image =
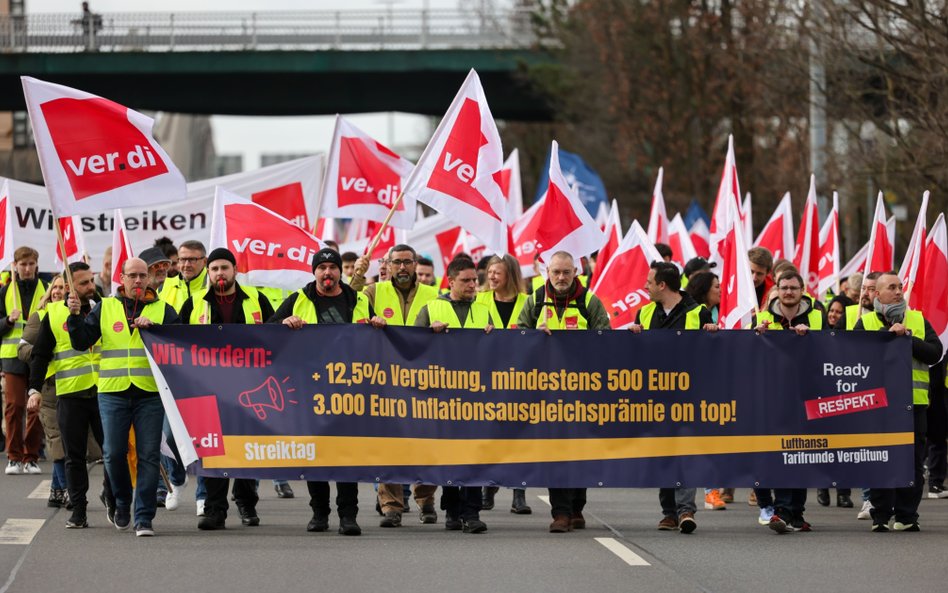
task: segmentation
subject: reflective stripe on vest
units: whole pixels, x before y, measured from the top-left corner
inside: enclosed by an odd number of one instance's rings
[[[37,310],[39,302],[46,290],[46,286],[42,281],[38,280],[28,312],[22,308],[22,297],[19,292],[19,283],[10,284],[6,292],[4,303],[8,314],[15,309],[21,309],[21,316],[13,325],[9,333],[0,340],[0,358],[17,358],[17,347],[23,334],[23,330],[28,319],[28,313]],[[19,306],[14,305],[14,290],[16,295]]]
[[[408,311],[407,318],[403,318],[400,296],[390,281],[375,283],[375,301],[372,306],[376,315],[382,317],[388,325],[405,326],[410,326],[414,324],[418,314],[424,306],[438,297],[438,290],[434,287],[422,284],[416,284],[415,293]]]
[[[144,391],[157,392],[157,386],[145,354],[145,348],[138,329],[129,328],[123,304],[119,298],[110,297],[103,299],[101,307],[100,324],[102,336],[102,348],[98,387],[99,393],[118,393],[126,390],[133,384]],[[159,324],[163,322],[166,302],[159,300],[145,306],[140,316]]]
[[[495,293],[492,289],[477,294],[476,300],[486,306],[489,310],[490,322],[496,329],[516,329],[520,314],[527,299],[527,295],[518,292],[511,315],[505,327],[495,301]]]
[[[808,327],[813,330],[822,330],[822,314],[817,309],[812,309],[807,313]],[[775,321],[773,314],[769,311],[763,311],[757,314],[757,323],[759,324],[765,320],[770,321],[770,325],[768,326],[768,330],[780,330],[785,329],[781,324]]]
[[[242,300],[242,310],[244,315],[245,323],[250,324],[261,324],[265,321],[262,318],[262,311],[259,302],[259,295],[258,290],[252,287],[238,286],[238,290],[241,290],[246,297]],[[205,289],[197,293],[191,298],[192,310],[189,320],[190,325],[210,324],[210,305],[204,298],[208,291]]]
[[[460,329],[461,328],[478,328],[483,329],[488,325],[490,317],[489,309],[482,303],[476,300],[472,302],[467,317],[463,323],[459,319],[450,301],[440,298],[427,303],[430,324],[437,321],[444,323],[450,328]]]
[[[685,330],[696,330],[701,328],[700,315],[703,305],[698,304],[687,312],[686,311],[685,324]],[[651,329],[651,322],[658,303],[651,302],[642,307],[639,314],[639,319],[643,329],[647,330]]]
[[[56,395],[60,396],[87,390],[96,385],[97,375],[98,357],[94,350],[79,351],[72,348],[68,331],[66,325],[70,312],[64,301],[54,302],[47,306],[50,328],[55,339],[55,343],[52,360],[48,366],[55,374]]]
[[[537,320],[538,325],[545,323],[547,328],[551,330],[570,329],[588,329],[588,321],[584,316],[580,315],[574,299],[569,302],[564,310],[562,318],[557,312],[554,307],[549,307],[545,303],[541,310]],[[591,291],[586,291],[584,296],[587,312],[590,301],[593,295]]]
[[[920,405],[929,405],[929,400],[928,392],[930,377],[929,366],[912,357],[912,382],[913,404]],[[903,324],[914,336],[924,340],[925,332],[925,321],[920,311],[906,309]],[[861,316],[864,329],[868,331],[880,331],[885,330],[885,326],[874,311]]]

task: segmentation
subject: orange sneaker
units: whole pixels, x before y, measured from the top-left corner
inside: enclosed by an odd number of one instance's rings
[[[709,493],[706,494],[705,499],[704,508],[707,510],[726,510],[726,505],[721,498],[720,492],[716,489],[712,489]]]

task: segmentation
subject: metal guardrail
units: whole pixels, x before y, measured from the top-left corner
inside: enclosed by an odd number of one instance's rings
[[[516,8],[482,10],[473,8],[452,10],[385,10],[245,12],[119,13],[91,14],[35,14],[0,17],[0,53],[62,53],[92,51],[104,52],[237,51],[243,50],[258,51],[320,49],[436,49],[519,48],[531,45],[535,40],[530,25],[530,11]]]

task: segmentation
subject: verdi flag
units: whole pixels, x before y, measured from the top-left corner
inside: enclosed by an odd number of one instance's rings
[[[595,216],[602,202],[608,205],[608,200],[604,184],[598,173],[587,164],[579,155],[559,149],[558,153],[559,167],[565,180],[571,187],[575,187],[580,201],[590,215]],[[549,174],[551,153],[547,155],[546,162],[541,171],[534,202],[538,201],[546,193],[549,182]]]

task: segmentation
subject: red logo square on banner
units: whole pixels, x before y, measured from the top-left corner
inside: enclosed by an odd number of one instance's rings
[[[210,457],[224,455],[225,451],[216,394],[176,400],[176,404],[183,421],[192,440],[196,451],[199,458]]]

